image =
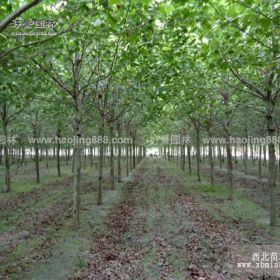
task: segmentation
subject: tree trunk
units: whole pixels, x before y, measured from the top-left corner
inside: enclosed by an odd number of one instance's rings
[[[248,173],[248,138],[249,140],[248,134],[248,130],[246,125],[245,130],[245,136],[247,140],[245,144],[244,145],[244,154],[243,158],[244,166],[244,174],[247,175]]]
[[[248,173],[248,145],[247,141],[244,145],[244,174],[247,175]]]
[[[199,183],[201,181],[200,170],[200,131],[198,128],[196,131],[196,155],[197,171],[197,179]]]
[[[209,142],[208,147],[209,151],[208,152],[210,167],[210,178],[211,184],[213,187],[214,183],[214,169],[213,156],[212,151],[213,153],[212,143],[211,138],[212,140],[212,136],[210,128],[208,128],[208,132]]]
[[[10,192],[11,190],[11,184],[10,167],[10,163],[9,150],[8,131],[8,121],[4,119],[3,122],[3,133],[5,138],[4,149],[4,153],[5,171],[5,179],[4,192]]]
[[[263,146],[263,165],[266,166],[267,162],[267,158],[266,154],[267,148],[265,143]]]
[[[182,170],[185,171],[186,160],[185,155],[185,143],[183,143],[181,149],[181,154],[182,160],[181,158],[182,166]]]
[[[113,141],[114,133],[114,129],[112,124],[111,123],[109,128],[110,130],[110,175],[111,185],[111,189],[114,190],[115,188],[115,178],[114,172],[115,174],[114,167],[114,145]]]
[[[93,147],[91,143],[90,148],[90,166],[93,167]]]
[[[132,137],[133,143],[132,142],[133,156],[133,170],[136,166],[136,142],[135,144],[136,138],[135,140],[136,136],[135,130],[133,133],[133,139]]]
[[[131,172],[133,168],[133,164],[132,161],[133,163],[132,156],[132,143],[130,143],[129,146],[129,160],[130,170]]]
[[[4,146],[0,145],[0,165],[4,164],[3,163],[3,147]]]
[[[74,228],[78,228],[80,225],[80,190],[81,168],[81,149],[82,151],[81,142],[82,131],[81,124],[81,114],[80,110],[81,106],[81,102],[80,98],[76,92],[76,108],[75,115],[74,132],[75,136],[74,151],[73,159],[74,173],[74,182],[73,203],[73,224]]]
[[[59,127],[56,132],[56,155],[57,169],[57,173],[58,177],[61,177],[61,173],[60,156],[60,142],[61,134],[61,130]]]
[[[191,145],[188,141],[187,146],[187,150],[188,164],[189,175],[193,174],[192,173],[192,169],[191,158]]]
[[[129,143],[127,143],[126,146],[126,175],[129,176]]]
[[[271,140],[268,146],[269,155],[268,168],[269,171],[268,184],[270,192],[270,225],[272,226],[276,226],[277,222],[277,215],[276,211],[277,207],[276,198],[276,161],[275,150],[275,146],[272,140],[275,135],[275,130],[273,116],[274,109],[274,105],[272,101],[268,100],[267,103],[267,113],[266,117],[267,125],[268,135]]]
[[[104,154],[104,142],[103,144],[104,138],[104,128],[105,124],[104,113],[102,113],[101,117],[100,134],[101,140],[99,144],[99,160],[98,175],[99,173],[98,179],[97,198],[97,205],[101,205],[102,203],[102,192],[103,176],[103,172]]]
[[[35,140],[34,145],[35,157],[35,161],[36,179],[36,183],[40,183],[40,175],[39,158],[39,145],[38,141],[39,133],[38,123],[37,116],[36,117],[35,124],[33,126],[33,135]]]
[[[228,179],[229,193],[228,198],[229,200],[233,200],[233,168],[232,155],[230,139],[229,123],[230,122],[226,121],[225,129],[226,139],[226,144],[227,162]]]
[[[222,158],[221,145],[219,141],[218,143],[218,150],[219,164],[219,168],[222,169]]]
[[[49,169],[49,153],[48,150],[49,152],[48,147],[46,144],[46,168]]]
[[[262,145],[259,145],[259,151],[258,166],[258,175],[260,179],[262,176]]]
[[[117,169],[118,175],[117,173],[118,178],[118,182],[121,182],[121,161],[122,151],[122,147],[121,143],[118,143],[118,164]],[[118,138],[121,139],[121,130],[119,122],[117,126],[118,134]],[[120,142],[119,140],[118,142]]]

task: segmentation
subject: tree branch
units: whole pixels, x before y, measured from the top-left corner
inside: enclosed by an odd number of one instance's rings
[[[71,26],[67,29],[60,32],[43,40],[31,42],[23,45],[18,45],[20,46],[15,47],[4,52],[0,53],[0,62],[1,60],[1,59],[18,49],[28,47],[39,44],[44,43],[53,39],[59,36],[72,30],[80,21]]]
[[[40,67],[40,69],[44,71],[45,73],[49,75],[54,82],[59,85],[61,89],[62,89],[67,93],[71,95],[73,98],[73,94],[71,90],[66,87],[66,86],[61,79],[52,74],[51,71],[50,71],[41,64],[34,59],[33,60],[33,61],[36,65]]]
[[[43,0],[33,0],[32,2],[25,4],[7,16],[0,22],[0,32],[3,32],[13,20],[29,9],[38,4]]]
[[[242,77],[238,72],[234,70],[232,66],[229,65],[229,68],[232,74],[243,84],[248,88],[252,90],[261,98],[265,98],[265,94],[255,86],[251,83]]]

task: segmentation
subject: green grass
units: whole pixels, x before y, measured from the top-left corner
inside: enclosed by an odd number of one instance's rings
[[[178,166],[171,162],[164,161],[164,163],[173,175],[179,177],[187,192],[197,197],[198,197],[201,206],[206,209],[216,219],[221,219],[221,214],[222,216],[245,222],[249,221],[259,227],[268,230],[276,239],[280,241],[280,227],[272,228],[269,227],[269,211],[265,209],[255,202],[251,200],[249,196],[244,191],[242,188],[234,187],[234,200],[230,201],[227,199],[228,195],[228,190],[226,185],[221,185],[215,184],[213,187],[206,178],[202,178],[202,182],[197,182],[195,175],[190,176],[185,172],[181,170]]]
[[[34,248],[36,248],[42,241],[43,240],[39,237],[38,237],[31,239],[23,240],[18,244],[16,248],[11,254],[6,257],[5,261],[0,267],[0,273],[4,271],[6,268],[6,264],[15,264],[16,265],[15,268],[11,271],[16,271],[18,267],[17,266],[16,264],[26,257],[27,256],[29,256]],[[12,274],[12,275],[9,276],[9,279],[18,279],[17,277]]]
[[[74,268],[80,268],[85,265],[81,255],[89,248],[91,237],[97,232],[103,231],[103,224],[104,218],[114,204],[120,199],[123,186],[125,182],[116,185],[116,190],[103,190],[103,206],[96,206],[96,195],[93,190],[81,195],[81,228],[78,230],[72,230],[72,219],[65,219],[62,226],[58,231],[54,232],[51,226],[47,228],[47,237],[51,236],[56,239],[56,243],[46,250],[47,255],[48,264],[43,261],[36,260],[35,262],[25,258],[35,252],[42,242],[42,238],[35,236],[27,240],[21,241],[13,252],[6,257],[5,262],[1,265],[0,270],[2,272],[8,264],[15,264],[22,261],[25,268],[27,266],[33,271],[24,275],[18,271],[19,267],[11,268],[16,272],[11,274],[10,279],[43,279],[47,275],[52,279],[66,279],[66,275],[70,275]],[[5,233],[10,231],[17,222],[24,219],[26,214],[24,210],[26,207],[29,213],[47,207],[51,206],[63,197],[72,193],[72,188],[63,186],[63,181],[66,177],[71,175],[71,165],[64,166],[62,170],[62,177],[58,178],[56,175],[56,169],[55,165],[49,168],[49,172],[44,172],[42,163],[41,184],[34,183],[35,178],[34,173],[34,169],[28,176],[24,176],[23,171],[13,177],[12,192],[7,194],[0,192],[0,199],[14,199],[22,193],[31,191],[35,189],[39,190],[45,185],[57,181],[61,181],[61,185],[43,192],[39,200],[31,204],[29,201],[21,204],[18,209],[13,210],[1,211],[0,216],[0,233]],[[97,180],[96,169],[88,164],[86,169],[82,169],[84,181],[89,182]],[[109,176],[107,163],[104,172],[104,176]],[[31,164],[23,168],[32,170],[35,167]]]
[[[32,248],[37,247],[35,246],[39,245],[42,240],[38,237],[37,238],[29,239],[21,241],[16,248],[12,253],[10,256],[11,261],[12,260],[16,258],[17,259],[23,256],[27,255],[31,252]]]
[[[70,219],[64,222],[63,226],[56,234],[57,242],[51,249],[51,254],[47,259],[47,263],[44,261],[35,263],[30,273],[26,273],[21,279],[43,279],[47,275],[49,279],[66,279],[76,270],[86,266],[86,262],[84,258],[84,253],[90,246],[91,238],[95,232],[102,232],[104,219],[112,207],[121,198],[121,190],[122,184],[117,184],[115,190],[103,191],[103,203],[100,207],[95,205],[96,197],[96,192],[91,192],[81,195],[81,214],[80,218],[81,226],[79,230],[72,230],[72,220]]]
[[[63,172],[61,177],[57,177],[57,175],[55,171],[50,169],[49,173],[41,176],[39,184],[35,182],[35,177],[31,176],[30,176],[26,179],[22,179],[21,175],[18,175],[14,177],[12,177],[12,181],[11,192],[7,193],[0,193],[0,199],[6,199],[11,197],[15,197],[21,193],[28,192],[29,192],[35,189],[39,189],[44,185],[50,183],[52,183],[58,180],[62,180],[71,175],[71,173],[68,169]]]

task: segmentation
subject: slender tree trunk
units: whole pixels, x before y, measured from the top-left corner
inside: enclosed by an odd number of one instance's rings
[[[9,150],[8,131],[8,122],[5,118],[3,121],[3,133],[5,138],[4,149],[4,153],[5,171],[5,179],[4,192],[10,192],[11,190],[11,184],[10,167],[10,163]]]
[[[113,125],[111,123],[109,128],[110,130],[110,175],[111,185],[111,189],[114,190],[115,188],[115,181],[114,161],[114,145],[113,141],[114,133]]]
[[[135,144],[136,138],[136,134],[134,130],[133,133],[133,139],[132,137],[133,141],[132,145],[133,153],[133,170],[136,166],[136,142]]]
[[[82,149],[83,159],[83,166],[84,170],[86,170],[86,166],[87,154],[87,148],[85,144]]]
[[[36,183],[40,183],[40,171],[39,160],[40,162],[39,153],[39,144],[38,139],[40,135],[39,129],[38,118],[38,114],[37,112],[35,121],[33,125],[33,136],[35,140],[34,144],[35,158],[34,156],[35,161],[36,179]]]
[[[25,146],[23,142],[22,141],[21,152],[21,165],[25,165],[25,154],[26,156]]]
[[[243,158],[244,164],[244,174],[247,175],[248,173],[248,143],[249,145],[248,141],[249,137],[248,136],[248,130],[246,125],[245,130],[245,136],[247,140],[245,144],[244,145],[244,160]]]
[[[46,167],[48,171],[49,167],[49,153],[48,150],[49,152],[48,147],[46,144]]]
[[[93,147],[91,143],[90,148],[90,166],[93,167]]]
[[[192,169],[191,156],[191,145],[189,141],[187,144],[187,150],[188,164],[189,175],[193,174],[192,173]]]
[[[254,160],[254,150],[253,145],[254,144],[250,143],[250,156],[252,165],[253,167],[255,163]]]
[[[266,144],[264,144],[263,147],[263,165],[266,166],[267,164],[267,155],[266,157],[267,149]]]
[[[248,173],[248,143],[245,143],[244,148],[244,174],[247,175]]]
[[[260,179],[262,176],[262,145],[259,145],[259,151],[258,166],[258,175]]]
[[[3,163],[3,147],[4,146],[0,145],[0,165],[4,164]]]
[[[201,159],[200,152],[200,131],[198,128],[196,131],[196,155],[197,171],[197,179],[199,183],[201,181],[200,170],[200,163]]]
[[[213,153],[212,143],[211,139],[212,139],[211,129],[209,128],[208,127],[208,132],[209,142],[208,147],[209,151],[208,151],[210,167],[210,178],[211,184],[213,187],[214,183],[214,167],[213,156],[212,151]]]
[[[16,170],[15,174],[18,175],[19,168],[21,164],[21,158],[20,153],[21,155],[21,148],[19,143],[19,148],[17,150],[16,165]]]
[[[60,155],[60,142],[61,134],[61,130],[59,127],[56,132],[56,155],[57,169],[57,173],[58,177],[61,177],[61,172]]]
[[[277,210],[276,195],[276,165],[275,146],[272,140],[269,144],[268,146],[269,156],[268,168],[269,172],[268,182],[270,193],[270,225],[272,226],[276,226],[277,222],[277,215],[276,208]],[[269,136],[271,140],[275,135],[275,130],[273,116],[274,109],[274,105],[272,101],[268,100],[267,103],[267,113],[266,117],[267,123],[268,136]]]
[[[182,160],[181,158],[182,166],[182,170],[185,171],[186,160],[185,155],[185,150],[186,146],[185,148],[185,143],[183,143],[181,149],[181,154]]]
[[[171,161],[171,135],[169,135],[169,139],[168,143],[169,141],[168,146],[168,152],[167,150],[168,157],[168,161]]]
[[[219,164],[219,168],[222,169],[222,158],[221,145],[219,141],[218,143],[218,150]]]
[[[119,122],[117,125],[118,135],[119,140],[118,143],[118,164],[117,168],[118,176],[118,182],[121,182],[121,165],[122,149],[122,145],[123,144],[119,143],[121,138],[121,130]]]
[[[237,163],[237,145],[235,142],[234,149],[234,161],[236,165]]]
[[[225,131],[227,144],[226,145],[227,161],[228,179],[229,193],[228,198],[229,200],[233,200],[233,168],[232,155],[230,139],[229,125],[226,125]]]
[[[278,143],[278,171],[280,174],[280,143]]]
[[[75,115],[74,132],[75,136],[74,151],[73,159],[74,165],[74,182],[73,203],[73,224],[74,228],[78,228],[80,225],[80,191],[81,169],[81,153],[82,149],[81,142],[82,133],[81,122],[81,102],[80,97],[78,93],[76,93],[76,108]]]
[[[104,142],[103,144],[104,137],[104,133],[105,119],[103,111],[101,117],[100,134],[101,140],[99,144],[99,162],[98,173],[99,175],[98,180],[97,199],[97,205],[101,205],[102,203],[102,194],[103,176],[103,172],[104,154]]]
[[[129,146],[129,157],[130,171],[132,171],[133,167],[133,163],[132,156],[133,158],[132,153],[132,143],[130,143]]]
[[[126,175],[129,176],[129,143],[127,143],[125,147],[126,151]]]

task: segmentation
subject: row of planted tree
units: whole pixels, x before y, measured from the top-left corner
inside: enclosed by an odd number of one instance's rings
[[[215,165],[221,169],[224,168],[227,163],[227,156],[226,145],[221,143],[203,144],[198,145],[196,142],[195,145],[188,143],[182,143],[181,145],[175,144],[159,146],[158,151],[156,155],[177,163],[184,171],[188,169],[189,174],[192,175],[193,165],[193,161],[195,158],[196,164],[195,169],[198,180],[201,181],[200,170],[200,165],[206,163],[210,165],[210,176],[212,186],[214,181],[213,169]],[[250,144],[246,143],[241,145],[233,144],[231,148],[233,166],[241,168],[245,175],[249,175],[249,166],[257,170],[258,178],[262,178],[267,175],[267,172],[263,175],[263,169],[267,171],[268,161],[268,148],[267,144]],[[277,149],[277,169],[280,173],[280,148]]]
[[[104,121],[103,125],[96,130],[91,129],[97,133],[91,136],[88,132],[83,138],[81,134],[79,137],[71,135],[71,120],[63,125],[62,121],[63,117],[58,119],[55,124],[60,127],[56,129],[53,138],[51,135],[51,126],[44,130],[43,123],[49,116],[47,111],[38,113],[38,108],[29,128],[25,123],[26,132],[18,128],[18,114],[15,118],[14,122],[8,122],[5,128],[7,132],[1,137],[0,154],[0,166],[3,166],[3,172],[5,176],[3,191],[8,192],[12,191],[12,186],[13,176],[17,175],[24,166],[28,165],[32,165],[36,173],[36,182],[40,184],[40,169],[49,169],[50,163],[55,163],[57,171],[57,176],[61,177],[63,164],[69,167],[74,176],[74,186],[73,207],[74,225],[79,226],[80,190],[80,186],[81,168],[86,169],[88,164],[92,173],[94,169],[98,173],[96,203],[98,205],[102,204],[102,190],[104,186],[104,167],[109,165],[110,173],[110,185],[111,189],[115,189],[115,182],[121,182],[123,176],[129,176],[130,172],[135,168],[137,163],[146,155],[146,150],[145,146],[137,141],[138,135],[136,125],[131,119],[127,119],[125,114],[119,115],[116,125],[111,122],[108,123]],[[0,107],[3,113],[3,106],[1,103]],[[21,111],[21,117],[26,113]],[[12,167],[14,172],[11,172]]]
[[[186,1],[125,1],[121,0],[87,2],[70,0],[66,3],[38,5],[25,13],[31,17],[35,11],[38,18],[51,18],[60,23],[55,27],[56,35],[40,39],[26,36],[19,40],[11,35],[15,28],[8,24],[27,9],[7,17],[0,27],[4,37],[3,50],[0,54],[1,117],[4,136],[16,134],[20,129],[27,130],[36,138],[40,130],[53,131],[67,128],[67,135],[79,139],[93,131],[103,139],[107,127],[108,138],[112,138],[114,130],[118,134],[118,127],[128,125],[138,131],[147,129],[143,135],[148,136],[150,123],[162,123],[161,130],[168,134],[171,130],[192,129],[197,145],[197,162],[199,166],[201,134],[203,130],[209,139],[214,136],[224,136],[229,187],[229,199],[233,199],[234,193],[233,184],[234,152],[230,140],[233,135],[246,137],[250,134],[274,139],[280,127],[279,116],[280,77],[279,6],[278,1],[232,1],[228,0]],[[277,169],[278,165],[275,150],[275,143],[270,142],[267,147],[268,174],[268,184],[270,191],[270,225],[276,226]],[[73,148],[74,176],[74,224],[79,225],[79,190],[83,145],[78,142]],[[9,14],[11,4],[0,4],[2,10]],[[212,143],[208,142],[209,156],[213,157]],[[34,146],[36,155],[41,148]],[[101,156],[105,148],[101,145]],[[77,14],[74,18],[73,11]]]

